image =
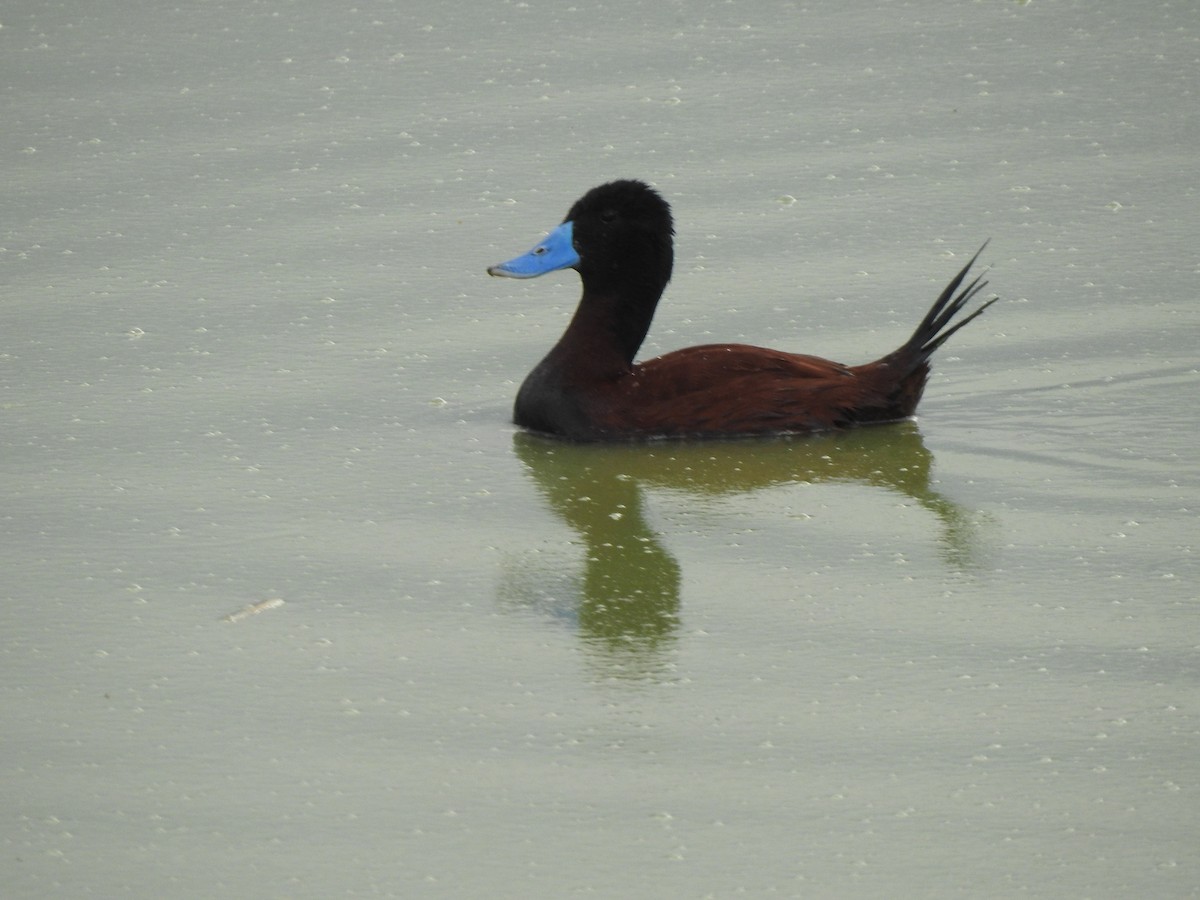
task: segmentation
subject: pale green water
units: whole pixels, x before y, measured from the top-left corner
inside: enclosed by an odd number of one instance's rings
[[[0,388],[2,822],[0,869],[8,896],[907,896],[1176,897],[1200,892],[1197,547],[1197,195],[1193,182],[1200,13],[1183,4],[885,4],[859,13],[840,4],[359,5],[351,12],[303,2],[241,6],[126,4],[112,11],[46,5],[0,14],[6,171]],[[737,339],[863,362],[898,345],[966,255],[983,242],[998,303],[940,353],[918,422],[810,439],[603,448],[566,446],[515,433],[507,418],[517,384],[563,328],[579,288],[572,272],[521,284],[486,278],[484,267],[526,249],[588,186],[618,175],[654,181],[676,206],[678,268],[645,351]],[[233,624],[221,617],[273,597],[286,603]]]

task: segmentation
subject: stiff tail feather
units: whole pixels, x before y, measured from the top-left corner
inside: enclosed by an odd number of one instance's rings
[[[994,297],[988,300],[962,320],[947,328],[966,304],[985,288],[988,282],[979,276],[959,290],[969,271],[988,244],[986,241],[950,282],[932,306],[909,340],[893,355],[911,359],[914,367],[927,362],[934,352],[956,332],[983,313],[998,298]]]

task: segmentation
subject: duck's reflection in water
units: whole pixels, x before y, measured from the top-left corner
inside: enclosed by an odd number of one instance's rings
[[[597,654],[608,676],[660,679],[680,622],[680,565],[647,523],[643,511],[643,487],[662,488],[708,497],[735,494],[800,483],[851,483],[874,486],[903,494],[934,514],[941,524],[940,547],[949,564],[957,569],[969,566],[973,525],[969,513],[931,487],[932,458],[914,422],[815,436],[690,443],[677,442],[619,445],[571,444],[526,433],[515,434],[514,449],[552,508],[583,541],[582,576],[565,573],[561,558],[536,563],[528,554],[507,568],[500,589],[500,602],[574,620],[586,645]]]

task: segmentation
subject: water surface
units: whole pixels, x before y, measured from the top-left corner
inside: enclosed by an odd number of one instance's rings
[[[111,8],[41,3],[0,17],[6,216],[0,228],[0,481],[3,875],[10,896],[731,896],[1190,896],[1200,890],[1197,641],[1196,190],[1193,183],[1200,14],[1186,4],[840,3],[361,4],[341,11],[307,1],[164,5],[142,1]],[[760,342],[860,363],[898,346],[957,267],[982,243],[998,303],[939,353],[918,422],[813,438],[603,448],[568,446],[515,432],[507,417],[518,382],[563,329],[579,288],[569,271],[528,283],[487,279],[486,266],[524,250],[589,186],[613,176],[651,180],[676,206],[678,267],[644,352],[715,340]],[[277,597],[285,603],[230,623],[224,616]]]

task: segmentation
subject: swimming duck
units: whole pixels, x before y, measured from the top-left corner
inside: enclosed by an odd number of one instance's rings
[[[929,358],[950,336],[982,313],[996,298],[990,299],[955,324],[950,322],[986,284],[979,276],[959,290],[982,247],[950,282],[906,343],[878,360],[852,367],[817,357],[740,344],[712,344],[690,347],[639,363],[634,362],[672,272],[674,228],[669,205],[653,188],[637,180],[618,180],[591,189],[571,207],[564,221],[528,253],[487,269],[492,276],[528,278],[571,267],[581,276],[583,293],[572,320],[559,341],[525,379],[515,399],[514,422],[524,428],[577,441],[623,441],[670,437],[707,438],[825,431],[912,417],[929,376]]]

